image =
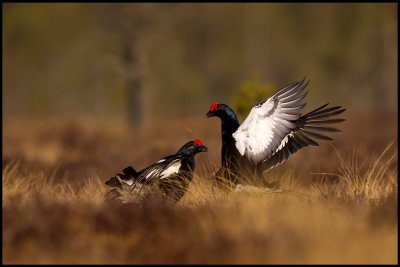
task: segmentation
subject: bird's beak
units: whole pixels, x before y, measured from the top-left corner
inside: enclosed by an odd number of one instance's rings
[[[207,118],[212,117],[215,115],[210,111],[208,111],[208,113],[206,115]]]
[[[207,152],[208,150],[209,149],[205,146],[204,145],[200,146],[200,151],[203,152]]]

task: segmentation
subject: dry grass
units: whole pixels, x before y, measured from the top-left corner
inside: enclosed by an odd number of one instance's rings
[[[322,182],[317,185],[317,187],[324,197],[332,197],[360,203],[365,202],[372,205],[378,205],[384,203],[395,196],[398,190],[398,178],[397,168],[392,168],[391,165],[397,161],[397,151],[394,147],[394,142],[390,142],[380,155],[375,159],[369,158],[362,165],[358,164],[358,158],[353,154],[348,161],[345,160],[338,154],[340,160],[341,166],[339,170],[339,174],[327,174],[338,177],[338,182],[333,186]],[[366,166],[364,171],[360,166]]]
[[[19,150],[8,146],[3,154],[9,159],[3,163],[2,194],[3,222],[3,263],[393,263],[397,263],[398,209],[397,150],[396,143],[388,143],[375,149],[358,148],[351,152],[341,149],[340,140],[335,145],[338,151],[330,159],[332,165],[338,165],[328,170],[313,167],[314,174],[299,171],[294,162],[268,174],[268,179],[281,181],[282,193],[268,193],[250,189],[239,192],[230,192],[213,187],[210,174],[218,167],[212,150],[204,156],[196,158],[197,167],[194,179],[182,200],[174,207],[151,203],[140,207],[134,204],[117,205],[104,201],[104,195],[108,189],[103,182],[126,164],[118,157],[113,160],[109,154],[103,155],[109,163],[106,170],[99,154],[108,150],[102,146],[110,146],[104,140],[112,141],[118,147],[125,147],[133,141],[125,141],[123,131],[116,127],[116,131],[109,135],[101,136],[92,127],[85,130],[78,127],[80,139],[63,128],[59,132],[65,136],[58,142],[59,134],[47,137],[47,141],[28,140],[21,134],[11,128],[15,135],[6,134],[6,144],[17,143],[23,148],[29,145],[38,148],[41,141],[50,152],[50,144],[57,147],[67,165],[47,165],[30,154],[36,161],[30,161],[23,155],[24,149]],[[161,149],[155,144],[147,148],[153,160],[175,148],[175,144],[160,143]],[[211,148],[218,145],[216,140],[211,138],[206,144]],[[96,137],[104,141],[95,143],[81,141]],[[87,171],[88,166],[102,170],[103,174]],[[328,145],[319,149],[327,151],[335,150]],[[305,152],[301,161],[310,163]],[[140,144],[133,144],[139,151],[144,151]],[[79,164],[74,157],[88,160]],[[319,166],[321,161],[316,158],[313,162]],[[38,150],[39,158],[46,154]],[[90,153],[85,149],[95,147]],[[36,136],[41,136],[44,132],[38,132]],[[207,137],[207,133],[199,133]]]
[[[133,205],[111,205],[104,202],[105,187],[98,178],[88,180],[82,185],[76,188],[65,182],[56,184],[52,178],[40,174],[23,177],[18,174],[18,165],[8,165],[3,171],[3,253],[5,262],[12,263],[184,263],[396,263],[397,256],[397,174],[387,169],[387,162],[380,164],[376,163],[371,169],[350,179],[348,165],[339,176],[339,182],[326,192],[326,187],[316,186],[311,191],[306,188],[297,188],[298,194],[293,194],[293,175],[288,175],[283,181],[283,193],[267,193],[250,191],[240,192],[228,192],[213,188],[211,182],[204,177],[196,176],[186,195],[176,207],[147,205],[142,208]],[[360,197],[367,201],[360,203]]]

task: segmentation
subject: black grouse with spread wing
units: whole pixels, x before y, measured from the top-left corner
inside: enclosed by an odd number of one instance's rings
[[[182,198],[187,189],[189,184],[192,179],[195,166],[195,162],[194,158],[197,153],[207,151],[207,147],[203,145],[200,140],[195,140],[187,143],[180,148],[176,154],[164,157],[141,171],[137,172],[130,166],[124,169],[122,174],[120,173],[108,180],[105,184],[123,191],[132,191],[136,186],[140,187],[139,195],[142,188],[145,186],[157,183],[160,190],[163,195],[163,198],[176,202]]]
[[[345,120],[333,117],[345,111],[341,106],[330,107],[326,104],[302,116],[300,112],[307,103],[302,103],[308,92],[303,92],[309,83],[304,83],[305,77],[302,81],[285,86],[264,102],[253,107],[244,122],[240,125],[235,113],[228,105],[217,103],[212,104],[206,116],[211,117],[215,116],[221,118],[222,145],[221,154],[222,166],[215,175],[218,181],[222,181],[221,178],[225,178],[236,185],[240,176],[252,175],[256,177],[262,177],[262,173],[284,162],[293,154],[300,149],[309,146],[318,146],[318,140],[333,140],[324,134],[328,132],[339,132],[339,130],[328,126]]]

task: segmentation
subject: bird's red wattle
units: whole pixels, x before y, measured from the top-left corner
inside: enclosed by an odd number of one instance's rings
[[[218,106],[218,103],[215,103],[211,104],[211,105],[209,110],[212,111]]]
[[[192,141],[194,142],[194,144],[199,145],[203,145],[201,141],[197,139],[197,140]]]

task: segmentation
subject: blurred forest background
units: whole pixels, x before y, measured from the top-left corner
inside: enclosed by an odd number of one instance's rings
[[[14,263],[373,263],[395,263],[398,259],[397,185],[398,67],[398,5],[394,3],[331,4],[209,3],[156,4],[152,3],[95,4],[69,3],[47,4],[3,3],[3,151],[3,262]],[[305,199],[287,194],[250,194],[242,197],[233,193],[227,196],[209,190],[208,183],[220,164],[221,133],[219,119],[205,117],[211,103],[218,102],[232,106],[242,122],[252,106],[266,99],[283,86],[300,80],[305,76],[310,80],[304,113],[328,103],[345,107],[346,111],[339,116],[347,120],[337,126],[341,133],[332,133],[333,143],[321,142],[319,147],[305,148],[295,154],[285,163],[269,171],[263,179],[280,181],[284,190],[293,190],[310,197]],[[128,165],[140,170],[164,156],[172,154],[188,140],[201,139],[210,151],[196,155],[195,177],[181,202],[172,209],[107,206],[102,197],[108,189],[104,182]]]
[[[326,103],[344,106],[346,122],[338,127],[344,132],[334,136],[334,145],[341,151],[351,151],[356,146],[360,155],[368,155],[374,148],[386,146],[389,141],[397,139],[397,4],[191,4],[148,4],[138,3],[116,4],[95,4],[63,3],[59,4],[3,4],[3,145],[3,165],[16,160],[42,169],[55,168],[79,180],[95,175],[104,179],[129,164],[140,168],[167,154],[174,153],[186,140],[201,139],[210,149],[208,153],[199,156],[200,167],[206,158],[216,168],[220,163],[220,122],[216,119],[206,119],[205,115],[211,103],[218,102],[232,105],[242,122],[252,106],[266,99],[281,87],[306,77],[310,80],[305,112]],[[279,169],[296,167],[306,173],[319,168],[329,172],[337,169],[338,160],[331,146],[325,145],[320,149],[305,149],[293,156],[304,160],[292,160]]]
[[[67,4],[3,4],[3,106],[4,118],[8,119],[11,115],[50,116],[69,114],[93,116],[126,117],[136,126],[150,124],[166,116],[205,114],[209,105],[216,101],[233,105],[240,90],[249,82],[268,84],[267,95],[281,87],[307,76],[310,80],[308,101],[313,107],[327,101],[356,109],[397,110],[397,4],[203,4]]]

